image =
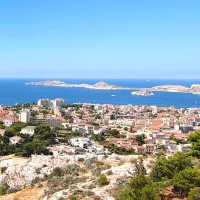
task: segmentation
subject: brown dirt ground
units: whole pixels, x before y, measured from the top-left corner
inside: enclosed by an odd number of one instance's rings
[[[42,191],[48,187],[44,184],[43,183],[43,187],[39,188],[38,188],[37,184],[36,186],[32,188],[33,187],[28,187],[22,190],[15,193],[10,194],[6,195],[0,197],[0,200],[40,200],[43,196],[44,198],[44,192]]]

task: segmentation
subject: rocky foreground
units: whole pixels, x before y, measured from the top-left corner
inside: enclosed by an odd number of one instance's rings
[[[6,182],[9,186],[10,194],[0,197],[3,200],[11,199],[11,197],[20,197],[21,193],[16,191],[25,190],[32,191],[37,185],[37,188],[44,188],[38,192],[42,193],[38,199],[47,200],[53,200],[68,199],[71,195],[75,195],[79,199],[89,199],[114,200],[113,196],[117,190],[129,181],[134,171],[132,163],[133,159],[138,159],[140,156],[135,155],[129,156],[110,155],[109,157],[89,155],[69,156],[57,156],[59,157],[37,155],[32,157],[30,160],[20,165],[9,167],[0,177],[0,181]],[[105,174],[108,178],[109,182],[110,183],[104,186],[100,186],[97,181],[100,174]],[[156,159],[147,156],[144,161],[144,165],[147,169],[147,173]],[[51,176],[56,166],[65,170],[65,175],[59,177],[55,176]],[[28,198],[32,199],[32,195]]]

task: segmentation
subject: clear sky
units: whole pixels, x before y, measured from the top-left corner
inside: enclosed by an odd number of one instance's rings
[[[0,3],[0,77],[22,77],[83,78],[196,78],[200,77],[200,0],[2,0]]]

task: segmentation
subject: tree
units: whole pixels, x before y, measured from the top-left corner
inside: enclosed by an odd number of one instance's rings
[[[113,136],[114,137],[119,137],[120,134],[118,130],[114,129],[110,130],[109,129],[109,134]]]
[[[123,129],[126,131],[128,131],[128,128],[126,127]]]
[[[186,153],[182,153],[178,152],[173,156],[169,157],[168,159],[163,156],[160,157],[156,162],[152,170],[150,175],[153,181],[160,181],[164,179],[172,179],[176,173],[177,174],[180,171],[184,170],[187,167],[192,167],[191,157],[189,157]]]
[[[181,171],[179,173],[175,174],[174,179],[173,177],[174,189],[179,192],[180,192],[181,195],[188,195],[189,191],[194,188],[196,187],[200,187],[200,172],[192,168],[188,167]]]
[[[94,111],[95,106],[93,105],[92,105],[88,108],[92,111]]]
[[[146,175],[146,170],[143,163],[143,159],[141,157],[137,160],[138,159],[134,159],[132,162],[134,169],[133,168],[134,173],[133,173],[129,172],[133,175],[134,174],[134,175],[138,175],[141,174]]]
[[[103,135],[99,134],[92,134],[92,139],[95,141],[100,142],[104,142],[105,141],[105,137]]]
[[[190,134],[188,137],[188,141],[193,142],[191,143],[196,142],[200,141],[200,131],[196,131],[195,134]]]
[[[157,189],[156,188],[150,178],[143,175],[144,174],[140,174],[133,178],[132,178],[130,182],[125,189],[120,192],[119,193],[116,198],[118,200],[158,200],[158,196],[156,194]]]
[[[16,146],[14,145],[9,144],[9,138],[4,136],[1,136],[0,134],[0,156],[3,156],[11,154],[15,152]]]
[[[34,117],[39,114],[38,111],[34,110],[32,111],[31,112],[31,116]]]
[[[191,155],[195,157],[200,158],[200,131],[196,131],[195,134],[190,134],[188,138],[188,140],[192,143],[191,150]]]
[[[189,193],[189,197],[188,195],[189,200],[200,200],[200,187],[196,187],[196,188],[191,189]]]
[[[121,155],[128,155],[136,153],[134,152],[136,151],[132,148],[126,149],[122,147],[119,147],[115,146],[111,148],[110,151],[112,153],[118,154]]]
[[[143,134],[139,135],[136,135],[136,141],[139,143],[137,144],[142,146],[145,142],[144,141],[145,135]]]

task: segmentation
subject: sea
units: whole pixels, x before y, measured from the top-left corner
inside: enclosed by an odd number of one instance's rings
[[[195,107],[200,108],[200,95],[196,95],[188,93],[159,92],[154,92],[154,96],[134,96],[130,93],[134,90],[94,90],[83,88],[71,88],[59,87],[39,86],[25,85],[25,83],[30,82],[38,81],[51,80],[52,79],[0,79],[0,104],[8,106],[14,105],[17,103],[21,104],[26,103],[30,103],[34,102],[37,103],[38,99],[43,98],[55,99],[56,98],[62,98],[66,99],[68,104],[75,103],[84,103],[124,105],[132,104],[133,105],[148,105],[164,107],[188,108]],[[57,80],[64,81],[70,83],[75,83],[79,84],[81,83],[94,84],[100,81],[105,81],[106,83],[113,84],[120,86],[132,88],[150,88],[150,87],[168,84],[178,84],[189,87],[193,84],[200,84],[200,80],[174,80],[176,79],[171,80],[155,79],[151,80],[133,79],[55,79]]]

